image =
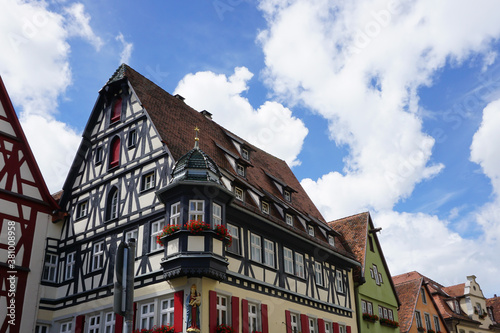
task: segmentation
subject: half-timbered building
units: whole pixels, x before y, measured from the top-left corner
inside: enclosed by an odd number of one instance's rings
[[[187,105],[181,96],[172,96],[128,66],[122,64],[101,90],[84,131],[82,141],[64,185],[60,205],[68,216],[58,224],[60,237],[47,239],[46,252],[54,257],[56,274],[43,277],[37,327],[48,327],[49,332],[122,332],[123,318],[113,314],[113,286],[116,252],[120,241],[136,238],[134,290],[134,328],[141,329],[166,324],[174,326],[175,332],[216,332],[217,325],[230,325],[238,332],[320,332],[337,333],[357,332],[352,270],[360,265],[338,240],[338,234],[329,226],[284,161],[272,156],[214,122],[207,111],[198,112]]]
[[[3,82],[0,76],[0,329],[0,333],[31,332],[35,324],[37,305],[37,297],[41,276],[52,272],[43,270],[45,239],[48,229],[51,224],[51,214],[58,207],[56,202],[49,193],[20,124]],[[48,264],[55,264],[48,259]]]

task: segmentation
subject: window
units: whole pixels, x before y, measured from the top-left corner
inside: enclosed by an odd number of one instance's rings
[[[330,246],[335,246],[335,244],[334,237],[330,235],[329,237],[328,235],[328,241]]]
[[[162,325],[166,325],[173,326],[174,322],[174,298],[167,298],[169,299],[162,300],[161,303],[161,321]]]
[[[283,248],[284,264],[284,269],[286,273],[290,274],[294,274],[293,263],[293,254],[291,250],[287,248]]]
[[[372,236],[369,235],[368,237],[369,243],[369,248],[371,252],[374,252],[374,249]]]
[[[286,223],[291,226],[293,226],[293,219],[292,215],[291,215],[287,213],[286,216]]]
[[[387,308],[382,306],[378,306],[379,310],[379,317],[381,318],[393,320],[393,310]]]
[[[204,221],[204,201],[202,200],[190,200],[189,203],[189,220]]]
[[[150,246],[151,252],[154,251],[161,249],[163,245],[157,243],[157,235],[161,233],[165,224],[164,219],[160,221],[152,222],[151,225],[151,237],[150,241],[151,245]]]
[[[74,252],[67,254],[66,260],[65,275],[65,280],[68,280],[73,278],[74,277],[75,259],[75,252]]]
[[[233,225],[229,224],[227,225],[229,233],[232,237],[232,241],[231,246],[230,246],[226,249],[231,252],[236,254],[240,254],[240,250],[239,243],[240,245],[239,238],[239,228]]]
[[[428,330],[432,329],[432,325],[429,314],[427,313],[425,313],[424,316],[426,327],[427,331]]]
[[[177,202],[171,205],[170,214],[170,225],[176,225],[180,226],[180,202]]]
[[[271,240],[264,239],[264,263],[269,266],[271,267],[275,267],[275,247],[274,242],[270,241]]]
[[[339,333],[346,333],[346,326],[341,324],[339,324]]]
[[[313,237],[314,237],[314,227],[310,225],[308,227],[308,234]]]
[[[153,328],[154,324],[154,312],[155,310],[154,303],[147,303],[149,304],[144,304],[141,306],[140,319],[140,329],[149,329]]]
[[[98,165],[102,163],[103,152],[102,151],[102,147],[97,147],[95,151],[95,164]]]
[[[365,313],[373,315],[373,304],[370,302],[363,300],[361,301],[362,307],[362,313]]]
[[[128,137],[127,146],[128,148],[132,148],[135,147],[137,139],[137,135],[136,130],[131,130],[129,133]]]
[[[88,215],[88,201],[86,200],[84,201],[79,203],[77,207],[77,214],[76,219],[82,218]]]
[[[323,286],[323,277],[322,264],[318,262],[315,262],[315,272],[316,284],[322,286]]]
[[[43,274],[43,278],[41,278],[45,281],[52,282],[56,282],[56,278],[57,264],[58,259],[57,255],[47,253],[45,256],[45,260]]]
[[[295,274],[300,278],[305,278],[304,269],[304,259],[303,255],[299,253],[295,253]]]
[[[239,164],[237,164],[237,174],[241,176],[245,177],[245,167],[243,165]]]
[[[309,318],[309,332],[311,333],[315,333],[316,331],[316,320],[313,318]]]
[[[394,310],[388,309],[388,319],[393,320],[394,320],[393,311]]]
[[[262,262],[262,252],[261,237],[252,233],[251,236],[251,259],[254,261],[258,262]]]
[[[228,308],[227,297],[223,296],[217,295],[217,307],[216,305],[217,311],[217,324],[219,325],[224,324],[228,324],[228,318],[227,320],[228,314]]]
[[[213,225],[214,227],[220,225],[222,225],[222,208],[219,204],[213,203],[212,208],[212,217]]]
[[[436,332],[440,332],[441,331],[440,326],[440,322],[438,316],[434,315],[434,322],[435,330]]]
[[[110,147],[109,158],[109,168],[113,168],[118,166],[119,165],[120,153],[120,138],[116,136],[112,139]]]
[[[343,279],[343,275],[341,271],[337,271],[336,274],[336,288],[337,292],[342,293],[344,293],[344,286]]]
[[[100,325],[100,315],[97,315],[89,317],[88,333],[99,333]]]
[[[252,332],[260,330],[259,329],[258,324],[259,324],[258,320],[258,316],[257,305],[255,304],[250,303],[248,304],[248,308],[249,314],[248,312],[249,328],[249,332]]]
[[[60,333],[71,333],[72,331],[72,323],[70,322],[66,323],[62,323],[60,327]]]
[[[422,288],[421,288],[420,292],[421,290],[422,300],[423,304],[427,304],[426,293],[425,295],[425,290],[426,289]]]
[[[244,201],[244,199],[243,190],[241,188],[235,187],[235,195],[236,199],[241,200],[239,201]]]
[[[127,242],[131,239],[135,239],[136,243],[135,250],[135,256],[137,256],[137,252],[138,246],[139,244],[137,243],[138,239],[138,232],[136,228],[135,230],[131,230],[126,232],[125,234],[124,241]]]
[[[50,326],[46,325],[37,324],[35,328],[35,333],[48,333],[49,331],[49,327]]]
[[[381,285],[383,282],[381,273],[378,272],[378,269],[376,265],[374,263],[370,269],[370,275],[372,279],[374,279],[377,285]]]
[[[293,333],[298,333],[299,331],[298,315],[293,313],[290,314],[291,322],[291,328]]]
[[[266,214],[269,214],[270,210],[270,207],[268,203],[266,202],[262,202],[261,207],[262,205],[262,212]]]
[[[110,123],[113,123],[119,120],[120,120],[122,111],[122,98],[120,97],[115,100],[115,101],[112,109]]]
[[[479,315],[482,315],[483,313],[482,308],[480,303],[476,303],[476,308],[478,312]]]
[[[241,154],[242,156],[245,160],[249,160],[249,153],[247,149],[242,148],[241,150]]]
[[[290,202],[291,200],[291,192],[287,190],[285,190],[284,193],[284,197],[286,201]]]
[[[417,325],[417,329],[418,328],[424,327],[422,325],[422,320],[421,315],[419,311],[415,311],[415,316]]]
[[[331,330],[331,323],[327,322],[325,322],[325,333],[332,333]]]
[[[155,187],[155,172],[153,171],[142,176],[142,186],[141,191],[145,191],[149,189],[151,189]]]
[[[94,271],[103,268],[104,254],[104,242],[102,241],[93,244],[92,265],[92,271]]]
[[[118,216],[118,190],[116,187],[112,187],[108,194],[106,210],[106,220],[109,221],[117,218]]]
[[[114,333],[115,331],[115,313],[113,312],[107,312],[105,315],[105,325],[104,330],[105,328],[105,333]]]

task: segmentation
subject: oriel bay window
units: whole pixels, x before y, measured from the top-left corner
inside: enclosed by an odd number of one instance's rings
[[[218,203],[213,203],[212,208],[212,215],[213,227],[215,227],[219,225],[222,225],[222,209],[221,205],[217,204]]]
[[[180,225],[180,202],[177,202],[171,205],[170,214],[170,225]]]
[[[189,220],[202,221],[204,221],[204,206],[205,202],[202,200],[190,200],[189,203]]]
[[[157,243],[157,237],[162,231],[165,224],[164,220],[159,220],[161,221],[156,221],[151,223],[151,231],[150,248],[151,252],[154,251],[161,249],[164,246]]]

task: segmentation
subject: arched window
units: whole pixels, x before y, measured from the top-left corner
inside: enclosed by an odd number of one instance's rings
[[[116,99],[113,106],[111,116],[110,122],[113,123],[119,120],[120,120],[121,116],[122,108],[122,98],[120,97],[121,98]]]
[[[115,137],[111,142],[110,148],[109,167],[109,168],[113,168],[119,165],[120,151],[120,139],[119,137]]]
[[[115,186],[109,191],[106,204],[106,220],[112,220],[118,217],[118,190]]]

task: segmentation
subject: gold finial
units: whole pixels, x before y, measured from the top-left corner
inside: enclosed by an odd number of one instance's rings
[[[195,148],[199,148],[199,142],[198,144],[199,139],[198,136],[199,130],[200,129],[196,126],[194,129],[195,133]]]

